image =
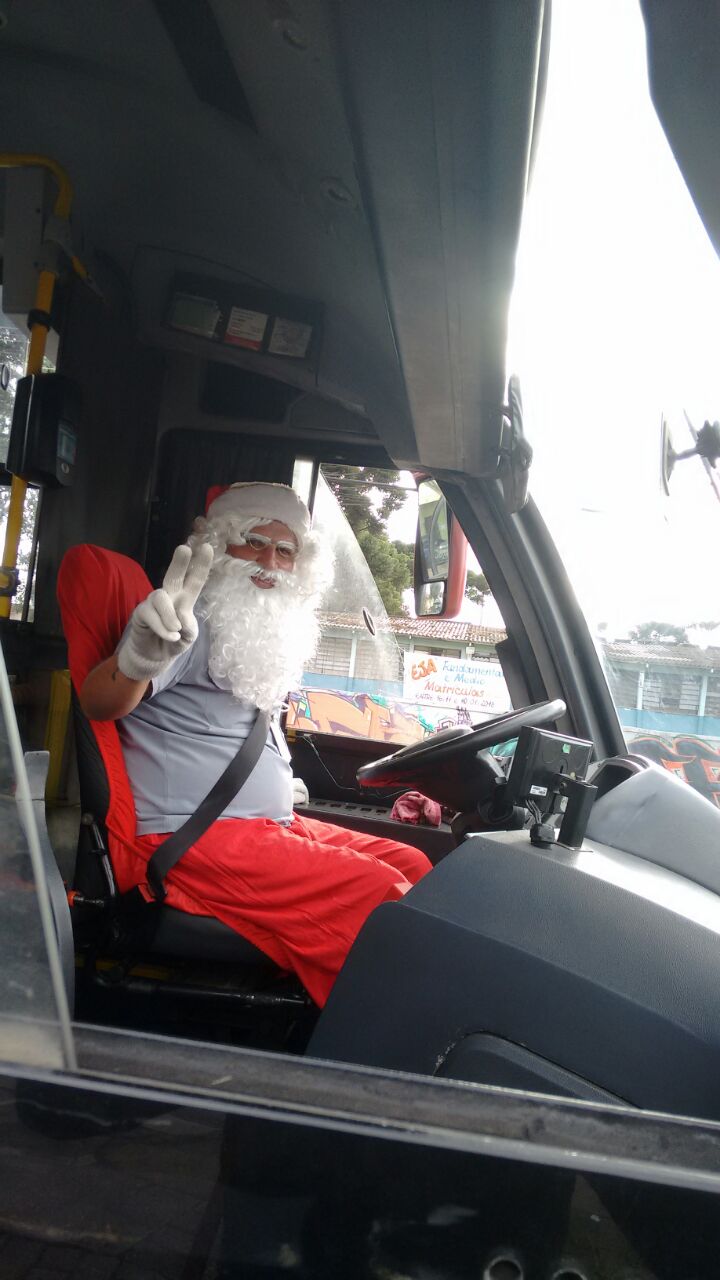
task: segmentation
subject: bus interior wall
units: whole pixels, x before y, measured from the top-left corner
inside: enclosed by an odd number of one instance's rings
[[[40,635],[60,637],[62,632],[55,592],[57,572],[65,550],[79,542],[95,542],[142,561],[145,556],[148,505],[150,498],[164,367],[163,356],[138,342],[129,314],[114,310],[83,284],[73,283],[68,289],[61,324],[58,370],[76,384],[80,393],[77,466],[74,485],[69,489],[45,489],[40,518],[34,630]]]
[[[212,485],[232,483],[239,480],[291,483],[296,447],[292,442],[198,429],[186,425],[166,432],[160,442],[146,567],[152,581],[159,582],[176,546],[187,537],[194,517],[204,512],[207,492]]]

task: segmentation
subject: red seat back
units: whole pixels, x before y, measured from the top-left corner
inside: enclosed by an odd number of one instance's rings
[[[78,695],[88,674],[98,663],[114,653],[132,610],[153,588],[140,564],[122,554],[89,544],[81,544],[70,549],[63,558],[58,575],[57,593],[68,650],[68,661],[72,682]],[[107,774],[109,790],[109,803],[105,821],[108,832],[125,846],[132,845],[136,834],[135,810],[116,725],[113,721],[90,722]],[[114,855],[113,860],[121,891],[127,888],[117,859]]]

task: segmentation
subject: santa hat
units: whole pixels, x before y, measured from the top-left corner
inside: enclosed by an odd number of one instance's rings
[[[311,519],[307,506],[290,486],[277,483],[253,482],[237,482],[226,488],[215,487],[209,491],[206,518],[210,520],[231,516],[242,521],[273,520],[283,523],[293,532],[301,549],[310,530]]]

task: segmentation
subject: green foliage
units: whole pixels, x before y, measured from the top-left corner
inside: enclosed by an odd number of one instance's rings
[[[15,328],[0,326],[0,364],[9,376],[8,386],[4,391],[0,385],[0,465],[5,465],[17,380],[24,375],[25,364],[26,340]],[[18,556],[18,565],[21,571],[20,587],[13,600],[13,615],[23,607],[25,582],[37,509],[38,491],[30,488],[26,497]],[[0,557],[1,561],[5,534],[4,528],[9,508],[10,494],[10,485],[1,485],[0,490]]]
[[[490,590],[484,574],[480,572],[475,572],[468,569],[465,596],[473,603],[482,606],[487,598],[490,594]]]
[[[630,639],[639,643],[689,643],[686,629],[679,625],[654,621],[650,621],[639,625],[630,631]]]
[[[341,464],[325,464],[322,469],[324,476],[337,499],[359,543],[389,616],[408,615],[402,599],[403,591],[412,586],[414,547],[398,540],[390,541],[387,535],[387,521],[392,514],[402,508],[406,500],[406,491],[397,485],[397,472],[390,469],[346,467]]]
[[[6,390],[0,389],[0,456],[4,464],[12,417],[12,409],[14,401],[17,379],[23,375],[25,364],[26,339],[16,329],[8,327],[0,327],[0,365],[9,377],[9,383]]]
[[[398,486],[398,472],[388,469],[346,466],[342,464],[323,464],[322,472],[356,535],[365,530],[378,535],[385,533],[387,521],[392,513],[401,509],[406,499],[406,491]],[[376,496],[377,506],[373,506],[373,496]],[[378,490],[381,495],[377,501]]]
[[[397,541],[391,542],[385,534],[378,534],[366,529],[357,534],[358,542],[377,585],[389,616],[402,616],[408,614],[401,595],[412,583],[412,572],[414,548],[410,545]]]

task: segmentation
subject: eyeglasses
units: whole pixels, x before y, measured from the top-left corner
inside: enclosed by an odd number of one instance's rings
[[[274,547],[279,561],[288,564],[293,564],[298,554],[298,547],[293,543],[281,540],[277,541],[259,534],[253,533],[244,536],[242,545],[246,546],[256,553],[260,553],[268,547]]]

